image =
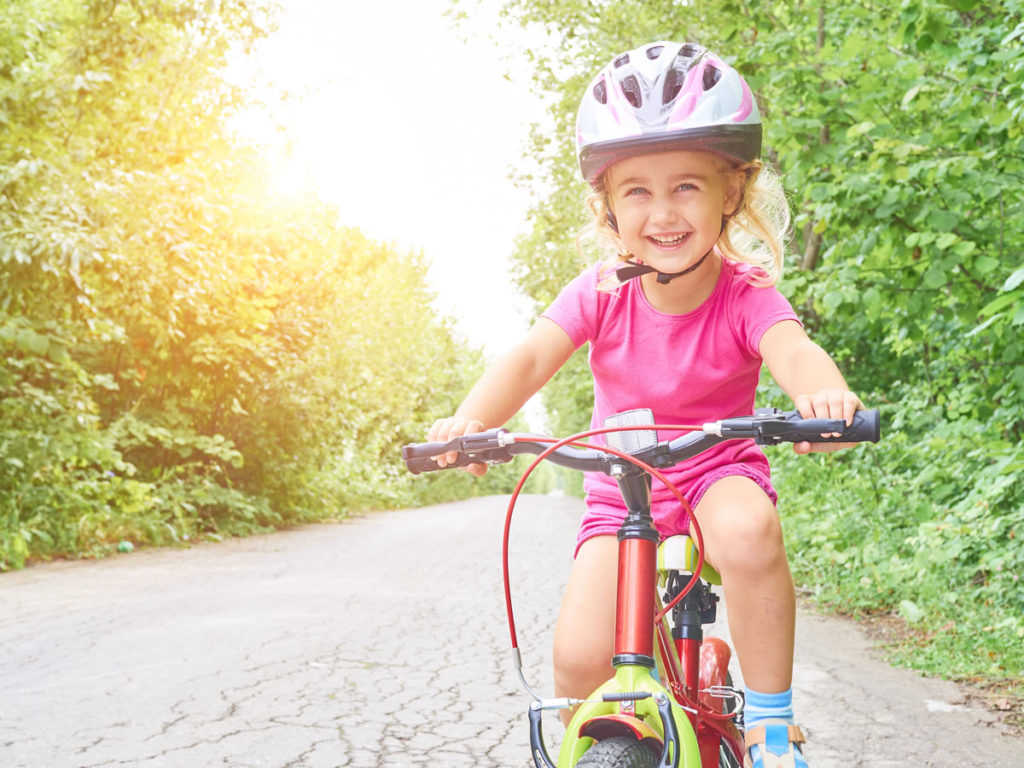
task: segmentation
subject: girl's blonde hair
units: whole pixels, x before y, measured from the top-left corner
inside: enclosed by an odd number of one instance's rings
[[[722,158],[722,172],[741,171],[745,177],[736,211],[726,218],[725,226],[714,247],[722,257],[758,267],[749,278],[757,285],[774,285],[782,275],[784,248],[790,225],[790,212],[783,188],[777,175],[759,160],[733,167]],[[614,273],[615,267],[633,256],[622,251],[618,233],[611,224],[611,213],[607,192],[607,170],[593,183],[593,189],[584,202],[593,218],[577,235],[577,246],[582,251],[586,243],[593,243],[604,259],[607,274],[599,287],[608,291],[620,284]]]

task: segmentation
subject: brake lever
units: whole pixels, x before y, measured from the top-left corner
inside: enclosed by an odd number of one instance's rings
[[[817,435],[832,433],[842,433],[848,425],[841,419],[803,419],[796,410],[785,412],[775,408],[761,408],[751,417],[727,419],[704,425],[704,432],[724,438],[752,438],[758,445],[775,445],[784,441],[799,442],[812,438]],[[798,428],[794,422],[800,423]]]
[[[842,434],[847,426],[843,419],[805,419],[800,424],[800,429],[796,429],[787,421],[766,421],[761,424],[759,433],[755,437],[755,443],[761,445],[776,445],[782,442],[800,442],[811,440],[820,435],[833,433]]]
[[[725,438],[757,438],[763,434],[764,426],[769,423],[777,422],[782,425],[786,423],[787,414],[776,408],[761,408],[756,410],[754,416],[730,418],[704,424],[703,431],[707,434]]]

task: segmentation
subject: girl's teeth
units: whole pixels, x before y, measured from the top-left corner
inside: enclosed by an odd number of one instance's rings
[[[679,235],[671,238],[664,238],[655,236],[651,236],[651,239],[659,245],[667,246],[676,245],[682,242],[686,237],[686,235]]]

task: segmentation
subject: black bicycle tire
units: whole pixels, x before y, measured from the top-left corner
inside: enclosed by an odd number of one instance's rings
[[[634,738],[626,736],[608,738],[595,742],[584,754],[576,764],[577,768],[656,768],[658,764],[658,756],[646,745]]]

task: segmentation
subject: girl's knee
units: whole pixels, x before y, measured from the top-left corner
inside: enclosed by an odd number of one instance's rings
[[[697,515],[702,527],[709,557],[723,576],[746,574],[755,576],[777,566],[786,559],[781,523],[775,506],[761,488],[745,477],[727,478],[711,487],[698,507]]]
[[[763,505],[737,506],[728,513],[731,521],[732,537],[742,549],[774,550],[783,547],[783,540],[781,523],[776,509],[766,500]]]
[[[553,650],[553,664],[556,688],[559,694],[582,698],[587,696],[602,682],[610,676],[612,669],[610,664],[613,652],[612,642],[601,642],[595,637],[576,637],[567,641],[564,637],[560,643],[557,637]]]

